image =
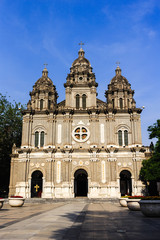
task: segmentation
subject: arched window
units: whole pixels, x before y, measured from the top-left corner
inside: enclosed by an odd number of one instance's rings
[[[118,136],[119,146],[122,146],[122,131],[120,129],[118,132]]]
[[[112,106],[114,110],[114,99],[112,99]]]
[[[39,143],[39,132],[37,130],[35,133],[35,147],[38,147]]]
[[[40,110],[44,109],[43,108],[43,99],[41,99],[40,102]]]
[[[128,131],[126,130],[119,130],[118,133],[118,140],[119,146],[128,146]]]
[[[86,109],[86,95],[84,93],[82,96],[82,108],[85,109]]]
[[[124,108],[123,107],[123,101],[121,97],[119,100],[120,109]]]
[[[36,131],[35,134],[35,147],[43,147],[44,145],[44,140],[45,132],[43,131],[40,132]]]
[[[43,147],[44,145],[44,131],[42,131],[40,135],[40,147]]]
[[[50,111],[51,104],[51,100],[48,100],[48,108]]]
[[[80,97],[77,93],[76,98],[76,109],[79,109],[80,105]]]
[[[128,108],[130,107],[130,103],[129,99],[127,100]]]
[[[128,131],[126,129],[124,132],[124,145],[127,146],[128,146]]]

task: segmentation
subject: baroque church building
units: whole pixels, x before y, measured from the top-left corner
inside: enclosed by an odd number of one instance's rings
[[[45,67],[42,73],[42,77],[36,81],[30,94],[30,99],[27,105],[27,109],[23,111],[22,143],[20,148],[13,146],[11,158],[10,191],[9,195],[20,195],[28,198],[32,197],[53,198],[68,198],[81,197],[85,196],[89,198],[116,198],[127,194],[134,195],[140,195],[144,187],[142,183],[139,179],[139,173],[142,161],[145,157],[146,148],[142,147],[141,132],[141,121],[140,116],[142,109],[136,107],[136,103],[133,97],[134,93],[129,82],[125,77],[121,75],[121,70],[118,65],[115,71],[115,75],[109,83],[108,88],[105,92],[106,102],[97,98],[97,90],[98,84],[95,79],[90,62],[86,59],[84,50],[81,48],[78,53],[78,58],[73,62],[64,85],[65,89],[65,100],[57,104],[58,93],[52,81],[48,76],[48,71]]]

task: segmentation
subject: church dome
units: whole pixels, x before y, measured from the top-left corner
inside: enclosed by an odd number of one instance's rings
[[[78,53],[78,58],[74,60],[70,69],[70,73],[67,76],[67,81],[64,85],[65,89],[67,87],[75,87],[84,86],[88,86],[92,87],[93,86],[97,87],[98,85],[95,80],[95,75],[92,71],[92,68],[89,60],[85,58],[85,53],[83,49],[81,48]]]
[[[42,77],[37,80],[33,87],[33,91],[31,92],[43,91],[45,90],[50,91],[51,89],[55,89],[55,85],[54,87],[52,80],[48,77],[48,72],[47,68],[44,68],[42,72]]]
[[[125,77],[121,75],[121,70],[119,66],[118,65],[115,71],[116,75],[112,78],[109,85],[108,84],[108,89],[105,93],[105,95],[107,99],[108,108],[112,110],[118,109],[116,110],[120,111],[128,111],[128,109],[133,109],[136,107],[136,103],[133,97],[134,93],[134,90],[131,89],[131,85]]]
[[[84,57],[85,53],[83,49],[81,48],[78,53],[79,55],[79,57],[73,61],[75,62],[72,63],[72,67],[75,67],[81,65],[81,66],[85,65],[89,67],[91,67],[91,65],[89,61],[89,60]]]
[[[129,88],[130,90],[130,84],[127,79],[123,76],[121,74],[121,70],[119,66],[117,66],[116,71],[115,69],[116,75],[111,79],[110,86],[112,86],[117,87],[118,89]]]
[[[27,107],[28,110],[32,109],[33,110],[42,111],[51,110],[55,109],[57,102],[58,95],[56,89],[56,88],[52,81],[48,76],[48,71],[46,67],[45,67],[42,72],[42,77],[37,80],[33,87],[33,90],[30,92],[31,100],[28,102]]]

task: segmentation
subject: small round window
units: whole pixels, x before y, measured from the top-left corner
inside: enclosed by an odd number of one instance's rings
[[[84,142],[88,140],[90,133],[88,129],[86,127],[82,126],[79,126],[77,127],[73,130],[72,135],[75,141],[82,142]]]

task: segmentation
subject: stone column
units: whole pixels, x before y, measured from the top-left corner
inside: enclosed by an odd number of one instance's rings
[[[94,111],[90,116],[90,128],[92,133],[91,144],[95,145],[93,144],[96,144],[97,145],[99,141],[99,139],[97,139],[97,136],[99,136],[99,128],[97,128],[97,122],[99,122],[99,117]]]
[[[11,162],[10,175],[10,181],[9,192],[9,196],[16,194],[15,193],[15,185],[16,183],[14,177],[15,173],[14,168],[15,162],[12,156]]]
[[[114,114],[113,114],[110,112],[108,116],[108,122],[109,120],[108,124],[109,126],[108,125],[109,129],[108,127],[109,130],[109,134],[108,132],[109,137],[109,141],[108,144],[111,145],[115,145],[114,138]]]
[[[48,115],[48,120],[47,118],[48,123],[48,127],[47,138],[46,145],[51,145],[52,146],[53,145],[52,141],[53,129],[53,116],[50,112],[50,115]]]
[[[128,108],[128,104],[127,91],[125,91],[124,94],[124,108]]]
[[[133,114],[130,115],[131,127],[132,139],[132,143],[130,144],[135,144],[135,137],[134,124],[134,119]]]
[[[115,93],[115,108],[119,108],[119,100],[118,102],[119,98],[118,100],[118,94],[115,90],[114,95]]]
[[[57,125],[56,122],[57,124],[56,115],[54,115],[53,118],[53,124],[52,137],[52,145],[56,145],[56,140],[57,136],[55,135],[57,135],[56,126]]]
[[[42,184],[43,182],[42,191],[42,198],[45,197],[45,177],[42,177]]]
[[[142,144],[142,140],[141,131],[141,119],[139,114],[137,117],[137,125],[136,123],[137,127],[137,142],[138,144]]]
[[[22,124],[23,122],[22,129],[22,142],[21,146],[28,146],[28,141],[29,127],[29,115],[28,114],[24,116],[23,115],[23,120]]]
[[[68,107],[72,106],[74,104],[71,104],[70,99],[71,90],[70,87],[66,87],[66,91],[65,91],[66,93],[66,97],[65,106]]]
[[[28,147],[31,147],[32,145],[32,129],[33,117],[31,114],[29,118],[29,123],[28,136]]]
[[[29,177],[28,180],[28,191],[29,189],[28,194],[28,198],[31,198],[31,177]]]

